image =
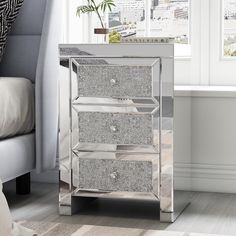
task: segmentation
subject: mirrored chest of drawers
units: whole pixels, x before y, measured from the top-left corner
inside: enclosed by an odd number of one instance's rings
[[[175,209],[173,174],[173,80],[174,76],[173,45],[167,44],[150,44],[88,45],[84,44],[76,45],[60,45],[60,62],[62,71],[60,80],[59,121],[60,186],[59,201],[59,209],[61,215],[70,215],[77,211],[96,198],[129,198],[160,201],[160,221],[173,222],[178,213]]]

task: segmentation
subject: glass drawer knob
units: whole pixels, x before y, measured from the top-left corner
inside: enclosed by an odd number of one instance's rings
[[[110,80],[111,85],[113,85],[117,84],[117,80],[113,79]]]
[[[117,131],[117,127],[113,125],[111,127],[110,125],[110,129],[112,132],[116,132]]]
[[[118,173],[116,172],[114,172],[110,174],[110,177],[113,179],[117,179],[118,175]]]

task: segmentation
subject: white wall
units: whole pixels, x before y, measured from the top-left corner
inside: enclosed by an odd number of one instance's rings
[[[185,91],[177,88],[175,100],[175,143],[174,147],[175,157],[175,167],[176,183],[179,189],[183,189],[201,191],[224,192],[231,192],[236,193],[236,92],[235,88],[215,87],[218,91],[214,91],[214,87],[209,91],[204,91],[204,88],[195,87],[191,93],[189,88]]]

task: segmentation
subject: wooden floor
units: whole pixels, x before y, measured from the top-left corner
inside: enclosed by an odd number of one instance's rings
[[[46,221],[94,225],[122,227],[166,230],[203,233],[210,233],[232,235],[236,235],[236,195],[232,194],[202,193],[192,193],[191,204],[179,218],[172,224],[164,224],[159,222],[159,205],[145,202],[139,202],[120,200],[95,200],[88,209],[84,210],[78,214],[71,217],[63,217],[58,215],[58,189],[57,185],[51,184],[44,184],[34,183],[32,186],[32,193],[28,196],[16,196],[12,184],[8,184],[4,186],[4,191],[7,197],[14,220],[18,221],[22,220],[35,221]]]

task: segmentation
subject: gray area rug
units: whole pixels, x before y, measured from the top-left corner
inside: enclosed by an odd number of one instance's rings
[[[220,236],[218,235],[207,234],[189,233],[177,232],[167,231],[149,230],[125,228],[113,227],[99,226],[87,225],[71,224],[67,224],[51,222],[21,222],[22,225],[28,228],[35,230],[39,236]]]

